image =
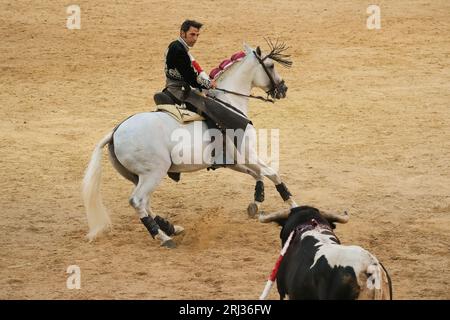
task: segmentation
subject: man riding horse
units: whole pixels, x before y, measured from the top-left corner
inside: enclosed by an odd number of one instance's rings
[[[222,130],[229,129],[240,129],[245,130],[250,120],[242,114],[237,113],[233,106],[226,107],[222,104],[205,95],[202,91],[216,88],[216,84],[214,80],[209,78],[189,51],[195,44],[198,38],[202,24],[193,20],[187,20],[182,23],[180,30],[180,36],[170,44],[166,52],[165,70],[166,80],[166,87],[163,91],[171,100],[166,100],[164,96],[159,95],[155,95],[155,103],[162,104],[169,102],[179,104],[185,104],[188,110],[195,112],[204,116],[209,127],[216,127]]]
[[[174,248],[175,244],[171,237],[181,232],[183,228],[170,223],[152,211],[151,195],[167,174],[179,174],[183,172],[192,172],[209,168],[219,154],[213,156],[209,152],[211,144],[208,139],[201,139],[201,143],[188,139],[178,140],[172,136],[187,133],[191,137],[196,135],[196,130],[200,126],[200,137],[220,137],[213,134],[219,130],[210,130],[205,122],[197,121],[181,123],[167,112],[141,112],[125,119],[100,140],[93,152],[83,180],[83,198],[86,209],[89,227],[88,239],[92,240],[111,226],[110,217],[101,200],[100,190],[102,149],[107,145],[112,165],[122,176],[133,183],[135,187],[129,198],[129,202],[153,238],[158,239],[164,247]],[[200,68],[188,51],[197,38],[201,25],[187,22],[182,25],[179,39],[172,43],[167,50],[166,63],[167,86],[163,93],[155,93],[155,101],[158,105],[165,104],[178,104],[202,113],[215,127],[253,132],[254,129],[247,117],[249,97],[274,102],[266,98],[251,95],[252,88],[260,88],[274,99],[285,98],[287,89],[283,79],[275,69],[274,63],[278,62],[283,66],[289,67],[292,63],[284,52],[287,48],[283,43],[267,41],[271,51],[263,55],[259,46],[254,49],[244,43],[244,50],[219,64],[219,72],[212,72],[211,77],[217,80],[217,86]],[[248,153],[243,153],[242,161],[228,166],[231,170],[251,175],[256,181],[254,200],[246,209],[250,217],[259,213],[261,203],[265,200],[263,179],[267,178],[273,183],[284,202],[292,208],[297,205],[279,173],[264,162],[259,156],[256,149],[256,135],[249,134]],[[187,161],[174,161],[175,150],[181,150],[183,155],[194,155],[194,163],[190,156]],[[210,97],[205,97],[200,90],[210,88],[208,93]],[[195,159],[197,149],[201,150],[199,159]],[[233,152],[238,148],[227,144]]]

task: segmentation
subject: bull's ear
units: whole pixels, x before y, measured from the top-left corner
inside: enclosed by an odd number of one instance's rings
[[[256,48],[256,55],[257,53],[258,57],[261,57],[261,53],[262,55],[261,50],[259,46]]]

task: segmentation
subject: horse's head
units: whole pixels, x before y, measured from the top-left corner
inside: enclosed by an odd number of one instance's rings
[[[256,70],[253,77],[252,86],[257,87],[262,89],[273,98],[278,99],[285,98],[288,87],[286,86],[284,81],[275,68],[275,61],[285,67],[289,67],[293,64],[288,58],[290,56],[282,53],[288,48],[283,44],[279,44],[278,40],[274,45],[269,39],[268,43],[271,50],[268,54],[263,54],[259,46],[255,50],[245,44],[244,47],[246,52],[246,56],[255,60]]]

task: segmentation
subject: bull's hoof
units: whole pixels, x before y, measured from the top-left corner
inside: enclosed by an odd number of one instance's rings
[[[174,236],[182,234],[186,231],[185,230],[182,226],[174,225],[174,234],[172,235],[176,235]]]
[[[254,203],[250,203],[247,209],[247,213],[250,218],[255,218],[258,213],[259,209],[256,203],[252,202]]]
[[[171,239],[169,240],[168,240],[162,243],[161,246],[171,249],[177,248],[176,247],[176,243]]]

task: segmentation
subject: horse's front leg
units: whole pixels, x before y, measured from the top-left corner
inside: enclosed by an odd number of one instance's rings
[[[264,194],[264,185],[263,181],[264,177],[260,174],[258,174],[247,166],[243,164],[237,164],[229,167],[229,168],[236,171],[247,174],[251,175],[256,181],[255,191],[254,196],[254,201],[248,205],[247,210],[248,215],[252,218],[256,216],[260,210],[262,202],[263,202],[265,197]]]
[[[297,204],[293,198],[292,195],[278,173],[272,168],[263,162],[261,159],[257,158],[256,163],[251,164],[247,164],[248,167],[260,175],[265,176],[269,179],[274,183],[276,188],[284,202],[292,208],[297,206]]]

